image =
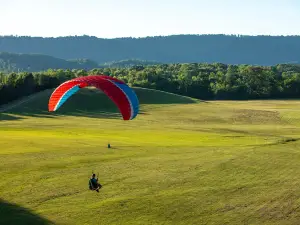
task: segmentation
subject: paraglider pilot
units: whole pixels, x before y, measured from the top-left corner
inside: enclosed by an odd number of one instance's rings
[[[90,190],[97,190],[95,191],[99,192],[99,189],[103,186],[99,183],[98,182],[98,177],[97,179],[95,174],[93,174],[91,179],[89,181],[89,186]]]

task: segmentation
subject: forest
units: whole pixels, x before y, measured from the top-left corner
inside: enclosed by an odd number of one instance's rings
[[[205,100],[238,100],[261,99],[299,98],[300,94],[300,65],[292,64],[280,64],[272,66],[230,65],[219,63],[207,64],[209,63],[191,63],[181,64],[140,65],[133,66],[128,68],[124,67],[108,68],[97,68],[90,70],[75,69],[71,70],[57,69],[50,69],[45,71],[35,72],[30,72],[10,73],[0,72],[0,105],[43,90],[56,87],[66,80],[81,76],[100,74],[104,74],[118,78],[126,82],[129,86],[141,87],[160,90],[192,97]]]

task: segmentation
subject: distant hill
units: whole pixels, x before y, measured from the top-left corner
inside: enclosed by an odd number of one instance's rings
[[[16,71],[27,71],[31,72],[45,70],[50,69],[92,69],[100,66],[97,63],[90,60],[84,60],[86,59],[78,60],[67,60],[61,59],[46,55],[38,54],[20,54],[4,52],[0,52],[0,71],[9,71],[7,72]]]
[[[129,67],[139,65],[147,65],[160,64],[156,62],[152,62],[144,61],[136,59],[116,61],[103,64],[99,64],[93,61],[86,59],[80,59],[66,60],[46,55],[38,54],[21,54],[4,52],[0,52],[0,71],[5,72],[13,72],[24,71],[33,72],[45,70],[50,69],[81,69],[90,70],[95,68],[116,67]]]
[[[300,36],[262,36],[208,35],[174,35],[172,36],[163,36],[140,38],[125,38],[105,39],[88,36],[74,36],[54,38],[4,36],[0,37],[0,52],[27,53],[34,53],[48,55],[66,60],[76,58],[82,59],[83,58],[95,61],[99,64],[103,64],[107,62],[118,61],[126,59],[139,59],[149,61],[157,61],[163,63],[207,62],[208,63],[219,62],[229,64],[246,64],[269,65],[284,63],[300,63]]]

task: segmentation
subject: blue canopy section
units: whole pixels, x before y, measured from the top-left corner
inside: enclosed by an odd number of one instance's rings
[[[56,106],[55,109],[56,110],[62,106],[66,100],[74,94],[79,90],[80,90],[80,87],[77,85],[73,87],[64,93]]]
[[[131,116],[132,114],[131,119],[134,119],[137,115],[139,111],[139,101],[136,94],[135,93],[132,88],[131,88],[125,84],[121,84],[116,82],[112,82],[116,85],[125,93],[132,106],[133,113],[132,111]]]

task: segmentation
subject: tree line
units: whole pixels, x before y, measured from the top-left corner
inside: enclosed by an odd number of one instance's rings
[[[139,65],[128,68],[98,68],[90,70],[67,70],[59,69],[55,70],[51,69],[45,71],[30,73],[31,72],[9,73],[0,72],[0,105],[17,99],[24,96],[47,89],[54,88],[65,81],[76,77],[99,74],[103,74],[115,77],[120,79],[132,86],[161,90],[205,100],[237,100],[260,99],[296,98],[300,97],[300,65],[284,64],[280,64],[272,66],[230,65],[219,63],[208,64],[206,63],[188,63],[186,64],[164,64],[143,66],[145,65]]]

